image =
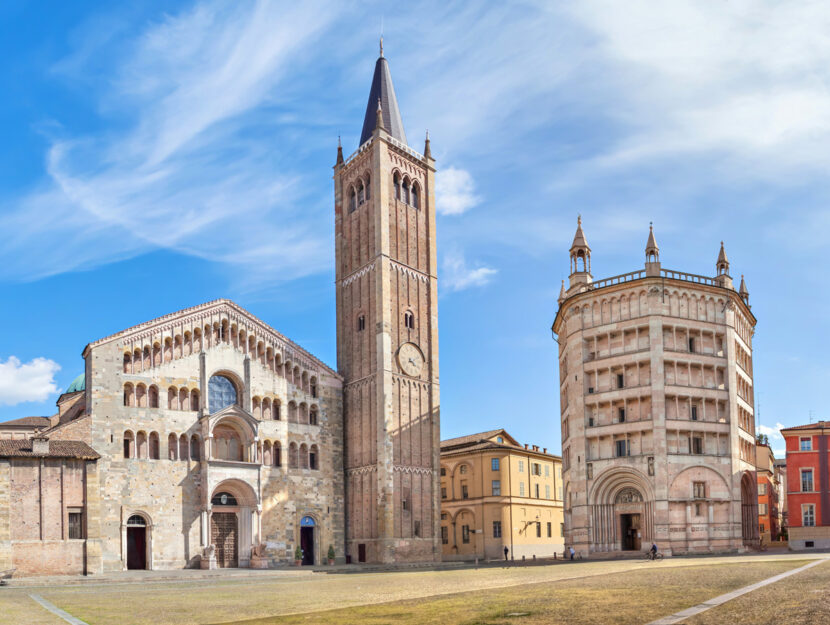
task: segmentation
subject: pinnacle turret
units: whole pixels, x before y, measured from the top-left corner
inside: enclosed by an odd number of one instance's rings
[[[592,281],[591,274],[591,251],[582,228],[581,216],[578,216],[578,220],[577,229],[570,250],[571,269],[570,278],[570,286],[572,287],[578,283],[588,284]]]

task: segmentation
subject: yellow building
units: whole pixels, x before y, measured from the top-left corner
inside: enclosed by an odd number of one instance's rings
[[[441,442],[441,539],[443,560],[459,560],[504,558],[506,546],[510,558],[552,557],[556,552],[561,556],[564,548],[563,501],[561,458],[551,454],[535,445],[521,445],[504,430],[500,429],[447,440]]]

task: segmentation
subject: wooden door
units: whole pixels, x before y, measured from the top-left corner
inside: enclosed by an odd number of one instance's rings
[[[215,553],[217,566],[221,568],[234,568],[238,566],[238,523],[236,514],[231,512],[214,512],[211,517],[211,542],[215,547]]]

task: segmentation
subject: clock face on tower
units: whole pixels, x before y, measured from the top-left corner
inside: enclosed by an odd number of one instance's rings
[[[419,376],[422,370],[424,362],[424,358],[421,351],[418,346],[413,343],[404,343],[400,348],[398,352],[398,362],[403,372],[408,375],[414,377]]]

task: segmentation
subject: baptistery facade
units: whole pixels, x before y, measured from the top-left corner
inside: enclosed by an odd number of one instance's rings
[[[552,331],[559,344],[560,395],[566,542],[582,554],[649,549],[654,542],[662,552],[675,553],[741,550],[758,540],[755,485],[752,338],[756,322],[743,276],[739,290],[734,288],[722,243],[714,278],[662,268],[654,232],[649,230],[644,269],[597,281],[591,275],[591,253],[580,220],[571,249],[571,270],[568,289],[563,283]]]

